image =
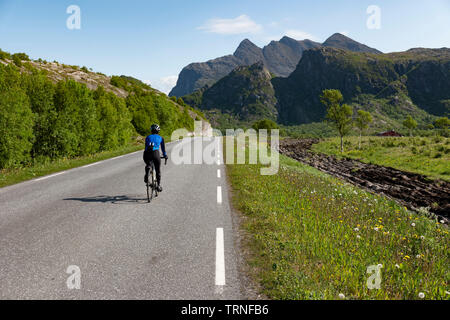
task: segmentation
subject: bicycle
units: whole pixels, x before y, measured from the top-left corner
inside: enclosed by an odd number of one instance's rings
[[[151,161],[148,167],[147,165],[145,169],[149,169],[149,174],[146,185],[147,189],[147,197],[148,203],[151,203],[152,199],[158,197],[157,182],[156,176],[156,172],[153,161]],[[161,157],[161,159],[165,159],[165,165],[167,165],[167,163],[168,159],[164,157]]]

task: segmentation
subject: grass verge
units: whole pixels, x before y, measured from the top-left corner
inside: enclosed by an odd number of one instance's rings
[[[333,155],[340,157],[343,156],[369,163],[396,168],[396,169],[425,175],[431,178],[439,178],[450,182],[450,138],[438,137],[404,137],[400,138],[392,137],[363,137],[362,142],[361,149],[358,148],[359,137],[345,137],[345,153],[341,154],[339,147],[340,143],[338,138],[329,138],[312,147],[313,151]]]
[[[134,143],[118,149],[116,150],[103,152],[92,155],[68,159],[60,159],[46,163],[38,164],[27,167],[17,169],[3,170],[0,171],[0,188],[43,176],[62,171],[90,164],[96,162],[119,156],[141,150],[144,148],[143,144],[138,143]]]
[[[233,205],[245,216],[243,227],[249,235],[249,247],[251,254],[248,262],[252,271],[252,276],[261,286],[264,294],[273,299],[338,299],[344,297],[348,299],[419,299],[424,293],[424,299],[449,299],[449,258],[448,254],[449,236],[447,227],[432,219],[410,212],[387,198],[371,194],[281,155],[279,174],[272,176],[260,176],[260,165],[226,165],[233,192]],[[367,285],[370,276],[367,272],[368,267],[381,265],[381,288],[370,290]]]

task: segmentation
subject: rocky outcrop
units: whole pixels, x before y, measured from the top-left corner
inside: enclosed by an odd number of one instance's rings
[[[190,95],[183,97],[185,102],[206,111],[211,110],[218,110],[223,113],[226,113],[241,121],[250,122],[258,119],[267,118],[275,120],[278,118],[276,103],[275,92],[271,82],[272,76],[261,61],[249,67],[238,67],[227,76],[220,80],[211,87],[206,87]]]
[[[330,48],[321,48],[306,51],[296,70],[287,78],[274,79],[274,86],[276,91],[281,122],[292,124],[306,123],[323,120],[326,112],[325,108],[320,102],[320,95],[324,89],[339,89],[348,103],[363,94],[379,98],[387,98],[395,102],[391,108],[406,108],[410,103],[429,113],[439,116],[448,112],[446,102],[450,97],[450,49],[415,49],[405,52],[385,54],[358,53],[345,50]],[[403,101],[400,106],[398,101]]]

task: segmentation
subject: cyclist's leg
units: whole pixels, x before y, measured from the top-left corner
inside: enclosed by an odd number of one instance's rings
[[[144,156],[143,156],[145,164],[146,164],[145,171],[145,176],[144,180],[146,184],[148,179],[149,174],[151,158],[151,154],[148,152],[144,152]]]
[[[155,151],[153,157],[153,161],[155,166],[156,176],[158,184],[159,186],[161,183],[161,160],[159,151]]]

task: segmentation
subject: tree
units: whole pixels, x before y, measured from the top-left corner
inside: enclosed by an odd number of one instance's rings
[[[441,117],[435,121],[435,125],[437,128],[444,129],[448,129],[450,126],[450,119],[446,117]]]
[[[269,119],[263,119],[258,121],[253,124],[252,128],[258,131],[259,130],[268,130],[268,134],[271,135],[271,131],[274,129],[279,129],[279,126],[273,121]]]
[[[435,121],[435,126],[441,130],[442,135],[446,135],[444,134],[449,130],[450,124],[450,119],[447,117],[441,117]]]
[[[373,120],[373,118],[371,114],[370,113],[363,110],[358,110],[358,115],[355,121],[355,123],[356,127],[360,130],[359,147],[360,150],[361,148],[361,144],[362,136],[364,129],[367,129],[369,125]]]
[[[29,105],[29,101],[24,91],[18,87],[12,87],[7,90],[0,90],[0,169],[7,168],[13,168],[19,166],[30,159],[30,153],[34,137],[33,134],[33,115]]]
[[[31,75],[23,75],[24,79],[24,83],[30,102],[32,111],[35,115],[35,124],[33,128],[34,133],[37,143],[34,143],[31,154],[33,158],[41,157],[46,158],[56,158],[58,154],[57,146],[55,142],[56,136],[54,131],[57,115],[53,101],[54,93],[54,84],[41,72],[34,71]]]
[[[409,130],[410,134],[411,137],[412,135],[412,130],[414,130],[417,126],[417,121],[414,120],[411,116],[412,115],[408,115],[406,119],[404,120],[403,125],[403,126]]]
[[[327,113],[326,117],[331,124],[336,128],[340,136],[341,146],[341,153],[345,152],[344,151],[344,146],[343,139],[346,134],[351,130],[352,126],[352,120],[353,110],[349,105],[345,104],[340,104],[343,102],[343,98],[342,93],[338,90],[333,90],[329,89],[324,91],[320,98],[322,103],[327,107]]]

